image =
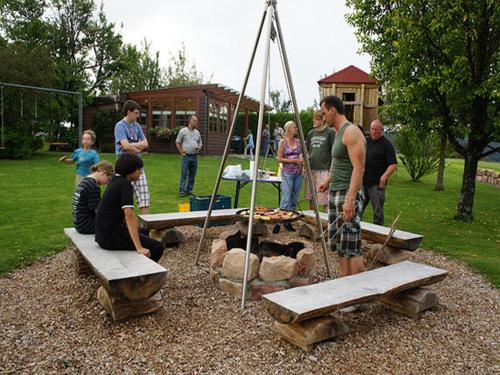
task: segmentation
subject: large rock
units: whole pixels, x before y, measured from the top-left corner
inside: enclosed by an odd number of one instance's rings
[[[221,289],[228,294],[238,298],[241,298],[243,289],[243,283],[237,282],[232,281],[224,278],[220,278],[219,280],[219,284]]]
[[[224,258],[222,272],[223,276],[227,278],[243,280],[244,276],[245,250],[236,248],[227,252]],[[247,281],[252,280],[257,277],[259,270],[260,263],[258,257],[254,254],[250,254]]]
[[[298,271],[297,260],[289,257],[283,256],[276,256],[272,257],[264,257],[259,271],[259,276],[261,280],[266,281],[275,281],[286,280],[291,278],[297,275]]]
[[[270,285],[262,283],[257,283],[259,284],[251,285],[251,298],[250,296],[251,301],[257,301],[262,299],[262,295],[275,292],[282,291],[288,288],[284,285]]]
[[[298,274],[302,276],[309,275],[312,273],[315,267],[315,261],[314,252],[312,248],[306,247],[298,252],[297,256],[297,260]]]
[[[312,241],[319,241],[320,239],[320,234],[318,230],[315,226],[305,223],[303,223],[299,228],[299,235],[306,238],[311,240]]]
[[[253,225],[252,236],[266,236],[269,232],[266,224],[260,223],[254,223]],[[237,228],[241,231],[241,235],[245,237],[248,235],[248,222],[246,221],[241,221],[236,224]]]
[[[212,246],[210,258],[210,268],[212,269],[215,267],[222,267],[225,256],[227,252],[227,248],[226,241],[223,239],[217,239],[212,242]]]

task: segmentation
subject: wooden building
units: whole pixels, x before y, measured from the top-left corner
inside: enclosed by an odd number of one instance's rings
[[[334,95],[342,99],[346,110],[346,116],[353,124],[362,126],[365,132],[369,132],[369,127],[371,122],[378,117],[379,95],[379,82],[371,77],[364,71],[352,65],[351,65],[339,71],[318,81],[320,88],[320,98],[330,95]]]
[[[177,152],[175,146],[175,137],[181,127],[186,126],[190,115],[197,115],[199,122],[199,129],[204,145],[201,153],[212,155],[222,155],[239,95],[236,91],[217,84],[197,85],[123,93],[119,96],[95,98],[94,103],[84,109],[84,128],[91,127],[93,114],[99,109],[120,109],[124,102],[130,99],[138,102],[141,106],[141,116],[139,121],[148,139],[150,152]],[[246,113],[244,128],[248,129],[248,112],[259,112],[259,102],[246,96],[242,100],[239,113]],[[162,132],[168,136],[159,137],[156,135]]]

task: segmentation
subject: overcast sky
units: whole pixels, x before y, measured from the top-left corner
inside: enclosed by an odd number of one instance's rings
[[[184,43],[188,56],[205,76],[212,76],[212,82],[219,83],[240,91],[256,36],[258,25],[264,10],[264,0],[133,0],[106,0],[104,4],[106,15],[121,31],[125,42],[139,45],[144,38],[152,42],[152,50],[160,52],[160,59],[163,66],[168,64],[169,52],[176,53]],[[345,22],[346,7],[343,0],[278,0],[278,10],[299,108],[309,107],[319,96],[317,81],[324,76],[352,64],[368,72],[370,59],[368,55],[358,53],[359,46],[354,35],[354,29]],[[271,89],[286,90],[277,44],[272,43],[271,48]],[[263,56],[260,52],[256,57],[246,94],[258,99],[260,95]],[[261,41],[259,51],[265,46]]]

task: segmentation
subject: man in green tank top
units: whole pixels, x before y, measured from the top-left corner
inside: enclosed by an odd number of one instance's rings
[[[360,225],[362,209],[362,194],[361,190],[364,171],[366,148],[366,140],[359,128],[348,121],[345,115],[343,102],[337,96],[326,96],[321,102],[321,109],[326,123],[337,131],[332,149],[332,164],[329,178],[319,187],[323,191],[329,190],[329,222],[330,248],[339,252],[340,277],[356,274],[364,271],[364,264],[361,249],[361,230]],[[332,238],[337,231],[339,231],[336,236]]]

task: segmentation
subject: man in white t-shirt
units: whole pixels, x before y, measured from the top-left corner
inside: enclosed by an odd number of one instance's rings
[[[193,190],[198,163],[198,159],[197,156],[202,147],[202,141],[200,132],[197,129],[198,125],[198,121],[197,117],[193,115],[189,119],[188,125],[179,132],[176,141],[176,146],[179,152],[182,156],[180,185],[179,188],[179,195],[182,197],[186,195],[191,195]]]

